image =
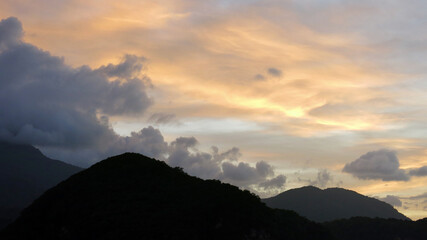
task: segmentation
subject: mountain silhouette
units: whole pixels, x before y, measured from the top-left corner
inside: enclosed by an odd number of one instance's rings
[[[29,205],[46,190],[54,186],[63,180],[76,173],[82,170],[81,168],[55,160],[50,159],[43,155],[39,150],[32,146],[0,142],[0,229],[17,217],[22,209]]]
[[[400,213],[390,205],[377,199],[365,196],[353,191],[340,188],[329,188],[324,190],[311,186],[307,186],[302,188],[292,189],[284,192],[276,196],[262,200],[270,207],[274,208],[292,210],[305,217],[313,221],[320,222],[330,221],[334,220],[359,216],[375,218],[392,218],[406,220],[410,219]]]
[[[0,233],[0,239],[333,239],[324,227],[299,216],[295,212],[282,210],[273,210],[264,205],[257,196],[247,191],[243,191],[234,186],[215,180],[203,180],[188,175],[179,168],[171,168],[166,163],[134,153],[126,153],[102,161],[74,175],[47,191],[22,212],[21,216]]]

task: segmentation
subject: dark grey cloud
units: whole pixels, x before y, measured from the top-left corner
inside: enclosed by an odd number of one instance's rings
[[[274,172],[272,166],[264,161],[261,161],[256,163],[256,168],[257,172],[260,176],[265,178],[266,177],[273,175],[274,175]]]
[[[256,168],[252,167],[247,163],[241,162],[237,165],[227,162],[226,162],[222,164],[223,175],[224,179],[228,179],[237,182],[245,183],[248,182],[256,181],[258,178],[258,174]]]
[[[164,138],[159,130],[150,126],[145,128],[144,128],[138,132],[132,132],[130,136],[122,137],[117,137],[113,144],[115,145],[110,147],[111,150],[112,148],[115,152],[108,153],[109,156],[121,153],[126,151],[142,153],[142,154],[159,159],[164,159],[166,154],[168,150],[168,145]]]
[[[267,163],[262,161],[256,163],[255,167],[250,166],[248,163],[242,162],[237,163],[239,164],[235,164],[228,162],[224,162],[221,166],[222,170],[222,174],[220,179],[240,186],[247,186],[261,183],[266,181],[270,177],[274,177],[274,172],[272,166]]]
[[[259,186],[265,189],[271,189],[283,186],[282,182],[284,176],[275,179],[275,173],[273,167],[264,161],[257,162],[254,167],[247,163],[239,161],[241,154],[238,148],[234,147],[221,153],[216,145],[211,148],[212,153],[203,152],[197,149],[198,140],[193,137],[179,137],[169,145],[166,162],[173,166],[182,167],[185,171],[191,175],[197,176],[206,179],[219,179],[242,187]]]
[[[221,162],[227,159],[231,161],[237,161],[241,156],[241,154],[239,148],[235,147],[234,147],[231,149],[222,153],[220,153],[218,147],[214,146],[212,146],[213,156],[213,160],[216,162]]]
[[[13,17],[10,17],[10,18],[0,21],[0,51],[2,51],[10,47],[12,47],[16,45],[21,43],[21,39],[23,35],[23,32],[22,25],[18,19]]]
[[[399,197],[391,195],[387,195],[386,197],[382,198],[378,198],[378,199],[391,205],[395,207],[402,207],[402,202],[399,198]]]
[[[269,164],[263,161],[257,162],[254,167],[245,162],[239,161],[241,154],[239,149],[235,147],[222,152],[215,146],[211,146],[211,153],[201,151],[197,148],[198,140],[193,137],[179,137],[170,143],[167,143],[159,130],[150,126],[145,128],[138,132],[132,132],[130,136],[122,136],[114,135],[109,138],[103,140],[103,144],[96,148],[82,148],[70,150],[65,150],[61,148],[51,147],[44,148],[44,152],[51,156],[57,156],[58,159],[64,159],[76,163],[75,159],[86,159],[82,162],[76,162],[80,165],[86,167],[95,162],[110,156],[119,154],[125,152],[136,152],[162,160],[174,167],[182,167],[188,174],[205,179],[217,179],[234,184],[238,186],[247,188],[253,186],[262,188],[266,190],[282,188],[287,178],[282,175],[275,176],[274,168]]]
[[[412,168],[409,172],[409,175],[414,176],[427,176],[427,166],[424,166],[419,168],[413,169]]]
[[[121,63],[117,65],[110,64],[106,67],[92,69],[87,66],[76,68],[66,65],[63,59],[55,56],[32,45],[21,41],[22,28],[20,23],[15,17],[0,21],[0,140],[30,144],[45,147],[54,147],[71,148],[97,146],[103,143],[101,139],[114,138],[116,134],[112,130],[105,122],[109,115],[141,114],[150,106],[151,102],[146,92],[146,83],[150,80],[144,76],[138,78],[136,73],[141,70],[142,64],[136,56],[126,55]],[[110,79],[114,75],[117,79]],[[104,115],[103,120],[99,117]]]
[[[171,122],[174,121],[175,117],[176,117],[175,114],[161,113],[154,113],[149,117],[148,122],[156,124],[166,124]]]
[[[354,161],[345,165],[343,171],[351,174],[356,177],[360,179],[379,179],[385,181],[408,181],[410,177],[403,169],[400,169],[400,164],[395,152],[390,150],[384,149],[375,151],[369,152],[361,156]]]
[[[103,72],[109,76],[110,77],[115,77],[124,79],[128,79],[137,76],[143,67],[142,63],[146,60],[144,57],[140,57],[133,55],[125,55],[125,60],[121,62],[122,63],[116,65],[111,63],[106,66],[102,66],[97,70]]]
[[[266,190],[269,189],[281,188],[285,185],[287,178],[283,175],[281,174],[273,178],[259,184],[259,188],[260,187]]]
[[[280,77],[282,75],[282,71],[276,68],[268,68],[268,70],[267,70],[269,74],[275,77]]]
[[[191,175],[197,176],[206,179],[212,179],[217,178],[220,174],[221,170],[219,164],[213,160],[213,156],[209,153],[198,151],[195,147],[198,142],[194,137],[179,137],[174,141],[170,144],[167,161],[170,165],[175,167],[177,166],[182,167],[185,171]]]
[[[214,178],[235,183],[243,187],[271,180],[270,188],[279,185],[281,178],[273,180],[275,175],[272,167],[263,161],[256,163],[255,167],[240,161],[241,154],[238,148],[234,147],[222,153],[215,145],[210,153],[201,151],[197,148],[198,140],[193,137],[180,137],[168,144],[159,130],[150,126],[126,136],[119,136],[110,126],[109,117],[143,114],[153,101],[148,97],[147,90],[151,85],[150,79],[141,73],[144,67],[144,58],[132,55],[125,55],[119,64],[108,64],[95,69],[85,66],[76,68],[66,65],[63,59],[22,41],[23,33],[21,23],[15,17],[0,21],[0,140],[36,145],[48,156],[86,167],[107,157],[125,152],[136,152],[165,161],[170,165],[182,167],[188,174],[207,179]],[[166,114],[151,115],[154,122],[168,122],[175,116]]]
[[[120,154],[124,152],[135,152],[143,154],[147,156],[156,158],[161,160],[165,160],[169,150],[167,149],[170,148],[159,130],[149,126],[137,132],[132,132],[130,136],[120,136],[116,134],[111,134],[106,138],[99,140],[100,144],[96,146],[85,146],[77,148],[66,148],[55,146],[50,146],[41,148],[42,152],[51,157],[72,163],[80,166],[87,167],[98,161],[114,155]]]

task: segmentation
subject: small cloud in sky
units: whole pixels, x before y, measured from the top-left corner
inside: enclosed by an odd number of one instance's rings
[[[260,74],[256,74],[254,77],[254,79],[258,81],[262,81],[266,79],[264,75]]]
[[[155,124],[166,124],[171,122],[175,120],[176,115],[175,114],[161,113],[154,113],[149,117],[148,122]]]
[[[269,74],[275,77],[280,77],[282,75],[282,71],[276,68],[268,68],[268,70],[267,70]]]

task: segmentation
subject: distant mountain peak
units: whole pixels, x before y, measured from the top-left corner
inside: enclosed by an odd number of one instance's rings
[[[305,217],[313,221],[322,222],[359,216],[368,217],[391,218],[406,220],[410,219],[400,213],[390,205],[377,199],[368,197],[360,194],[354,191],[341,188],[328,188],[323,190],[313,186],[306,186],[300,188],[292,189],[279,194],[277,196],[269,198],[263,200],[269,207],[283,209],[292,210]]]
[[[16,217],[22,209],[26,207],[46,190],[64,180],[73,174],[82,170],[81,168],[56,160],[51,159],[43,155],[40,150],[30,145],[24,144],[18,144],[6,142],[0,142],[0,229]]]

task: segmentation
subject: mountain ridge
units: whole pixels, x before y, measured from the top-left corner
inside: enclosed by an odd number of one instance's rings
[[[187,175],[182,169],[169,167],[166,163],[134,153],[126,153],[102,161],[85,170],[74,175],[47,191],[30,206],[24,210],[19,218],[0,233],[4,239],[29,239],[34,237],[46,239],[114,239],[121,238],[162,239],[308,239],[331,239],[331,235],[321,226],[299,216],[294,211],[274,210],[267,207],[260,201],[259,197],[247,191],[243,191],[234,186],[214,180],[204,180]]]
[[[0,229],[16,218],[21,210],[26,207],[46,190],[52,187],[73,174],[83,169],[57,160],[51,159],[43,155],[41,151],[33,146],[22,144],[17,144],[5,142],[0,142]]]
[[[362,195],[354,191],[341,188],[329,188],[323,190],[313,186],[306,186],[300,188],[292,189],[281,193],[273,197],[261,200],[268,206],[274,208],[292,210],[305,217],[313,221],[319,222],[323,222],[354,217],[358,216],[376,218],[374,217],[387,218],[392,218],[404,220],[410,220],[390,205],[377,199]]]

